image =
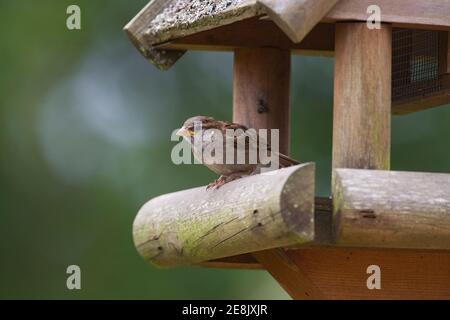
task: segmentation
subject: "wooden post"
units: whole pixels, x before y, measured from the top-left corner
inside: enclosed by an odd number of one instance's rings
[[[290,51],[285,49],[267,48],[241,48],[235,50],[233,89],[233,121],[255,129],[280,129],[280,153],[289,154],[289,148],[290,74]],[[299,269],[295,265],[283,249],[273,249],[275,250],[261,251],[253,254],[261,264],[293,298],[306,298],[315,291],[314,287]]]
[[[382,25],[380,30],[370,30],[365,23],[337,23],[336,33],[334,91],[333,130],[333,143],[332,164],[333,168],[381,169],[389,170],[390,165],[391,75],[392,39],[391,25]],[[335,217],[337,228],[345,228],[340,223],[339,217]],[[334,197],[334,206],[336,209],[338,199]]]
[[[243,48],[235,50],[234,72],[233,85],[233,121],[255,129],[280,129],[280,153],[289,154],[289,145],[290,79],[290,51],[286,49],[266,48]]]
[[[333,129],[333,168],[390,169],[390,118],[391,96],[391,27],[383,24],[380,30],[370,30],[365,23],[343,23],[337,24],[336,31],[334,96]]]

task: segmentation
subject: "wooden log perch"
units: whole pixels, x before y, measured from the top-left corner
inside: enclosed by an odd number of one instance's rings
[[[142,207],[134,222],[133,231],[134,241],[138,251],[145,259],[157,266],[164,267],[193,264],[215,259],[268,249],[310,242],[314,240],[314,182],[315,167],[313,163],[309,163],[243,178],[229,183],[216,190],[207,190],[201,187],[160,196],[151,200]]]
[[[450,174],[387,171],[346,169],[335,169],[335,183],[333,187],[333,197],[336,220],[335,228],[337,244],[351,246],[402,248],[431,249],[450,249]]]

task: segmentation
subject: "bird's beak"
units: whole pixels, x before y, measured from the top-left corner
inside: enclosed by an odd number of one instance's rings
[[[176,135],[184,137],[190,137],[194,135],[194,132],[185,128],[186,127],[183,127],[179,129],[176,133]]]

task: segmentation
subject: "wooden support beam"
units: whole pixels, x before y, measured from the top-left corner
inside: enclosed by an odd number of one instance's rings
[[[304,272],[302,268],[298,266],[288,250],[280,248],[279,249],[263,251],[255,253],[254,254],[257,259],[261,264],[277,281],[288,294],[294,299],[310,300],[311,299],[323,299],[325,296],[309,277],[307,273]]]
[[[335,169],[335,183],[333,187],[333,193],[335,200],[336,222],[336,242],[340,245],[350,246],[398,248],[433,249],[445,249],[450,250],[450,174],[389,171],[344,169]]]
[[[336,25],[333,124],[333,139],[332,168],[349,168],[380,169],[389,170],[390,166],[391,91],[392,29],[390,25],[383,24],[380,29],[368,29],[366,23],[340,23]],[[348,291],[356,289],[350,287],[353,283],[342,283],[342,276],[333,281],[334,286],[341,286],[341,292],[337,293],[336,298],[347,298]],[[336,211],[339,205],[339,199],[337,194],[333,193],[333,235],[337,231]],[[367,290],[366,282],[361,280],[357,294],[361,298],[365,297],[361,292]],[[375,261],[364,267],[356,263],[361,269],[350,269],[363,275],[369,265],[377,263]],[[333,169],[332,190],[335,191],[336,177]],[[327,288],[322,288],[330,297],[333,293]],[[336,264],[349,267],[339,259]],[[338,255],[341,259],[345,256],[340,252]],[[299,254],[298,259],[303,255]]]
[[[140,254],[148,261],[158,266],[163,267],[200,263],[204,261],[256,251],[293,245],[314,240],[313,210],[314,206],[314,164],[311,163],[280,169],[269,174],[259,174],[233,181],[223,186],[218,190],[206,190],[206,186],[160,196],[151,200],[142,207],[134,221],[133,230],[134,242]]]
[[[450,299],[450,255],[448,251],[426,250],[392,249],[346,248],[307,248],[287,252],[293,262],[308,278],[315,288],[320,288],[321,297],[329,299]],[[370,275],[367,271],[368,267],[373,265],[379,266],[381,271],[381,290],[368,290],[367,285],[367,280]]]
[[[313,245],[314,246],[331,243],[331,226],[332,206],[331,198],[317,197],[315,198],[314,213],[314,242],[310,244],[305,244],[305,246]],[[250,252],[249,254],[245,254],[208,261],[201,263],[201,266],[215,268],[240,269],[263,269],[263,267],[259,261]],[[284,248],[287,249],[292,250],[292,248]]]
[[[335,72],[334,79],[333,145],[333,168],[390,169],[390,123],[391,101],[391,61],[392,53],[391,26],[383,24],[380,30],[370,30],[365,23],[339,23],[336,27]]]
[[[289,154],[289,126],[290,96],[289,92],[290,76],[290,54],[289,50],[265,48],[245,48],[235,50],[233,90],[233,121],[246,125],[251,128],[260,129],[280,129],[280,153]],[[276,250],[263,251],[252,253],[258,261],[278,282],[293,298],[306,298],[313,293],[309,291],[313,288],[308,280],[292,262],[289,257],[283,249],[274,249]]]
[[[279,151],[285,154],[289,154],[289,140],[290,86],[290,74],[291,58],[289,50],[273,48],[240,48],[235,50],[234,59],[233,84],[233,121],[255,129],[278,129],[280,138],[279,145]]]

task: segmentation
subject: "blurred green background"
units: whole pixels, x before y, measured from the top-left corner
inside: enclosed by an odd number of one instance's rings
[[[217,270],[192,267],[169,270],[158,270],[146,264],[135,251],[131,235],[132,222],[140,206],[154,196],[208,183],[215,175],[201,166],[175,166],[170,159],[171,147],[170,134],[189,116],[203,114],[222,119],[231,119],[232,54],[188,52],[170,71],[161,72],[144,60],[125,37],[122,27],[146,4],[147,0],[122,1],[118,0],[74,1],[52,0],[0,0],[0,235],[0,298],[94,298],[153,299],[184,298],[275,299],[288,297],[273,279],[264,271]],[[331,157],[332,89],[333,58],[294,57],[293,62],[292,97],[292,152],[294,159],[317,162],[318,195],[328,195]],[[450,107],[446,106],[392,119],[392,168],[398,170],[450,172]],[[77,3],[82,9],[82,31],[69,31],[66,27],[66,7]],[[69,291],[66,287],[66,267],[72,264],[80,265],[82,272],[82,291]]]

